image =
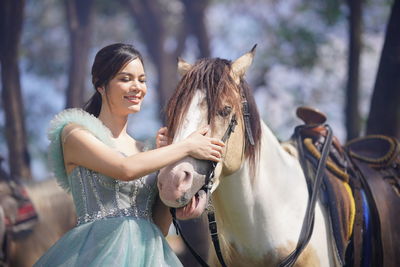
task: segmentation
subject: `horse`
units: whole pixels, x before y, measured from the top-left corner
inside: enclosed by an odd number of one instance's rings
[[[400,231],[396,224],[400,217],[400,143],[396,138],[380,135],[367,136],[350,141],[343,147],[333,135],[330,127],[324,124],[327,117],[318,111],[305,107],[297,108],[297,114],[307,125],[297,126],[290,142],[280,143],[259,116],[252,93],[244,78],[246,72],[252,62],[255,52],[254,48],[233,62],[219,58],[198,60],[194,66],[179,58],[178,71],[183,76],[167,106],[167,119],[168,133],[171,142],[180,141],[204,124],[210,124],[210,135],[227,142],[221,163],[215,164],[188,157],[159,171],[158,184],[160,198],[168,206],[172,207],[172,214],[187,218],[199,216],[205,211],[210,195],[215,208],[223,257],[219,254],[216,226],[211,215],[210,230],[220,264],[224,265],[224,257],[228,266],[333,266],[365,266],[398,266],[400,262]],[[216,263],[215,254],[212,262]]]
[[[290,144],[282,145],[267,126],[260,118],[251,90],[243,77],[254,59],[255,47],[250,51],[232,62],[221,58],[202,59],[192,65],[179,58],[178,69],[182,77],[166,108],[168,132],[171,142],[178,142],[203,125],[210,124],[211,136],[221,138],[235,116],[237,123],[236,129],[226,142],[224,155],[214,172],[214,181],[211,191],[211,197],[215,210],[222,253],[227,266],[276,266],[295,249],[300,233],[309,197],[306,180],[302,168],[296,155],[296,149]],[[158,187],[161,200],[168,206],[176,209],[176,213],[188,216],[199,216],[206,208],[207,196],[201,189],[210,168],[209,162],[187,157],[160,170],[158,177]],[[332,238],[329,232],[330,225],[326,211],[318,200],[315,207],[314,230],[308,245],[296,262],[296,266],[338,266],[338,261],[332,246]],[[216,265],[215,258],[211,261]]]
[[[27,194],[35,209],[38,216],[38,219],[29,232],[17,237],[10,233],[6,242],[8,255],[6,255],[10,266],[21,267],[26,267],[31,266],[66,232],[76,225],[76,216],[73,204],[72,197],[67,193],[56,183],[55,179],[49,179],[41,181],[29,183],[24,186]],[[8,197],[12,194],[12,190],[7,182],[3,181],[0,183],[2,197]],[[4,212],[5,217],[9,215],[7,212]]]

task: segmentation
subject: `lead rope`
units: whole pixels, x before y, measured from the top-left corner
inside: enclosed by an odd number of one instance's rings
[[[170,212],[172,216],[172,221],[174,226],[176,230],[176,234],[181,236],[182,239],[185,244],[191,253],[195,258],[201,266],[205,267],[209,267],[209,266],[202,258],[192,247],[185,238],[181,229],[176,219],[176,209],[174,208],[170,208]]]
[[[325,168],[327,158],[332,141],[332,131],[328,124],[324,126],[327,128],[327,136],[323,145],[321,156],[318,165],[312,190],[310,200],[307,206],[306,212],[297,245],[294,251],[285,258],[279,265],[279,267],[289,267],[293,266],[296,261],[309,242],[312,235],[314,225],[315,213],[315,208],[319,191],[322,183],[323,177],[323,172]],[[300,131],[303,126],[296,128],[296,136],[300,142],[298,144],[300,152],[303,153],[302,144],[301,136]],[[309,181],[311,180],[308,174],[307,167],[305,165],[305,161],[300,161],[307,180]],[[304,157],[304,153],[300,157]]]

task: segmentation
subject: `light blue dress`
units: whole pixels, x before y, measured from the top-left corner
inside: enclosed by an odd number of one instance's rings
[[[109,267],[130,266],[183,266],[169,246],[160,230],[152,221],[152,208],[157,195],[156,174],[151,174],[133,181],[127,182],[117,180],[80,166],[76,167],[68,176],[64,167],[60,137],[63,127],[72,121],[83,126],[100,140],[111,147],[113,147],[110,131],[95,117],[79,109],[70,109],[60,113],[52,120],[48,134],[51,142],[49,149],[49,156],[50,164],[60,185],[72,194],[78,218],[77,226],[68,232],[43,255],[34,266],[105,266]]]

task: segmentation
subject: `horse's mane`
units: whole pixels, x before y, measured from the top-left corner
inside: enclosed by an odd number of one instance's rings
[[[260,118],[252,92],[245,80],[242,77],[238,86],[230,75],[231,71],[231,61],[214,57],[213,59],[202,59],[196,62],[194,66],[182,77],[173,95],[170,99],[166,109],[167,124],[169,137],[172,139],[182,122],[183,117],[188,109],[190,104],[190,100],[193,96],[196,90],[201,90],[205,92],[208,110],[208,122],[213,126],[214,119],[218,112],[222,107],[224,100],[231,104],[233,109],[237,111],[239,116],[242,116],[241,101],[242,103],[241,95],[247,99],[249,107],[251,129],[254,137],[255,145],[251,145],[247,137],[245,141],[245,156],[250,159],[250,163],[254,166],[256,156],[260,148],[261,132]]]

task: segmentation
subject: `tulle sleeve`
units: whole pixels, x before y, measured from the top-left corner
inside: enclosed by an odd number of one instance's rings
[[[51,141],[48,149],[48,158],[50,169],[53,173],[61,187],[70,192],[70,183],[65,169],[64,162],[61,139],[61,134],[64,127],[70,123],[75,123],[84,127],[102,142],[111,147],[115,147],[112,141],[110,131],[99,119],[92,115],[81,109],[74,108],[65,110],[56,115],[51,121],[48,131],[48,139]]]

